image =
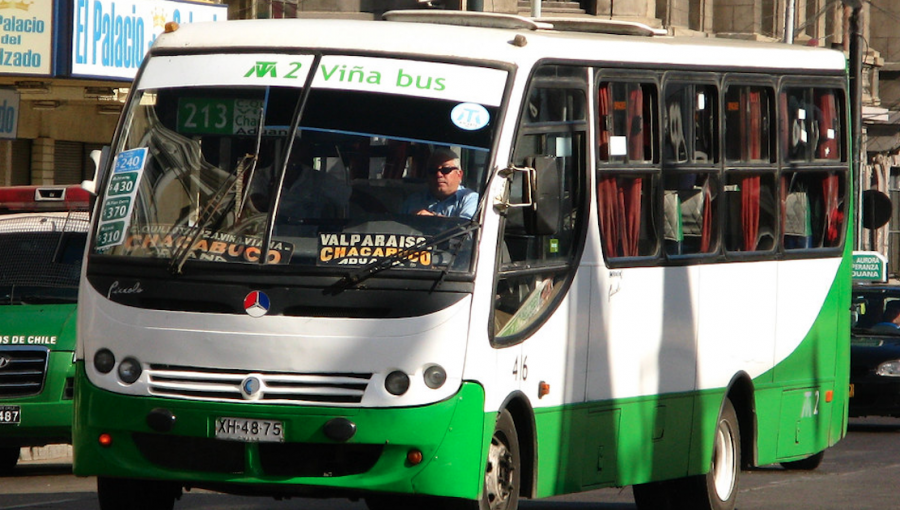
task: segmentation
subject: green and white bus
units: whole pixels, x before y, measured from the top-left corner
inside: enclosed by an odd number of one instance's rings
[[[10,474],[20,459],[20,448],[70,442],[73,410],[74,354],[76,343],[76,307],[81,267],[89,225],[90,194],[78,186],[14,186],[0,188],[0,474]]]
[[[632,484],[639,507],[734,508],[741,466],[775,464],[811,469],[846,432],[852,205],[846,61],[839,51],[785,45],[670,37],[645,25],[436,11],[395,11],[383,21],[273,20],[170,26],[146,57],[124,110],[98,196],[79,299],[74,473],[97,478],[101,509],[170,509],[186,487],[262,495],[363,498],[373,510],[435,504],[448,508],[515,509],[519,500]],[[440,171],[477,196],[477,210],[469,217],[411,214],[410,197],[446,199],[428,186],[439,178],[433,153],[456,154]]]

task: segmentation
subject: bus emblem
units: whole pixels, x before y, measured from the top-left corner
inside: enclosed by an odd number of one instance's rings
[[[4,368],[10,364],[11,360],[10,358],[6,356],[0,355],[0,369]]]
[[[245,379],[242,383],[241,388],[246,398],[253,398],[258,394],[261,389],[261,381],[256,377],[251,376]]]
[[[244,307],[247,314],[253,317],[262,317],[268,312],[270,305],[269,297],[264,293],[260,291],[252,291],[244,298]]]

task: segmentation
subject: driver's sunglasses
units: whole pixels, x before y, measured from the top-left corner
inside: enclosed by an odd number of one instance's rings
[[[441,174],[446,175],[456,170],[459,170],[459,167],[453,166],[448,166],[446,167],[437,167],[432,170],[435,172],[440,172]]]

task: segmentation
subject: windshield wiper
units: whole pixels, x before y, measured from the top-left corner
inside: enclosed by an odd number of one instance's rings
[[[183,266],[190,254],[194,251],[193,245],[199,234],[218,217],[224,203],[242,178],[249,167],[254,169],[258,156],[247,154],[239,161],[234,175],[223,183],[211,198],[198,216],[196,223],[190,229],[185,236],[186,241],[181,242],[173,252],[172,259],[169,267],[171,274],[180,274]]]
[[[173,251],[172,260],[168,268],[172,274],[180,274],[184,264],[193,250],[193,244],[199,234],[218,217],[222,206],[226,199],[243,179],[244,173],[249,169],[251,179],[248,183],[252,181],[257,165],[265,119],[265,106],[268,102],[268,89],[267,87],[264,105],[260,110],[257,132],[256,146],[254,154],[246,154],[237,164],[233,178],[224,182],[210,199],[199,215],[195,224],[185,236],[188,242],[183,242]],[[245,205],[245,198],[239,197],[239,213]]]
[[[468,234],[479,229],[481,225],[476,221],[470,221],[466,223],[460,224],[436,236],[399,251],[389,256],[383,257],[346,275],[333,285],[327,289],[327,293],[337,294],[362,282],[374,275],[397,265],[411,255],[439,244]]]

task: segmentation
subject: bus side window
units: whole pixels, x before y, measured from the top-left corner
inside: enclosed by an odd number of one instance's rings
[[[658,250],[657,233],[653,215],[659,170],[653,163],[658,163],[657,141],[658,111],[657,105],[658,93],[655,83],[617,82],[601,82],[598,86],[598,111],[597,136],[598,158],[597,195],[600,233],[606,259],[655,256]]]
[[[688,255],[712,254],[718,251],[721,191],[719,160],[719,135],[718,90],[716,86],[681,78],[670,81],[665,87],[665,146],[663,177],[663,230],[666,256],[673,257]],[[710,80],[703,75],[702,80]]]
[[[846,193],[844,176],[836,171],[808,171],[786,173],[782,175],[781,191],[782,189],[781,204],[783,243],[786,250],[839,247],[843,239],[842,233],[846,219],[846,209],[844,197]]]
[[[842,91],[827,88],[805,87],[788,87],[781,93],[779,101],[780,114],[782,119],[782,144],[785,149],[785,159],[794,162],[813,161],[820,160],[838,162],[843,161],[845,156],[842,152],[844,132],[842,121],[845,115],[838,106]]]
[[[776,193],[776,179],[774,166],[773,136],[775,132],[774,88],[766,86],[731,85],[726,88],[724,111],[726,159],[727,165],[723,201],[725,226],[724,239],[726,250],[730,252],[746,252],[769,251],[775,249],[777,208]]]
[[[676,83],[668,86],[665,98],[666,128],[665,161],[671,163],[710,163],[718,161],[718,96],[716,87],[711,85]]]
[[[523,166],[538,159],[556,158],[555,165],[545,165],[559,177],[559,216],[553,233],[545,234],[546,226],[537,231],[528,217],[528,211],[514,208],[507,211],[499,249],[493,325],[493,345],[510,345],[520,341],[541,322],[558,303],[573,272],[573,260],[583,242],[584,195],[586,160],[585,88],[575,88],[552,84],[545,87],[534,87],[530,95],[516,147],[513,164]],[[517,175],[510,185],[510,196],[521,196],[522,179]]]

